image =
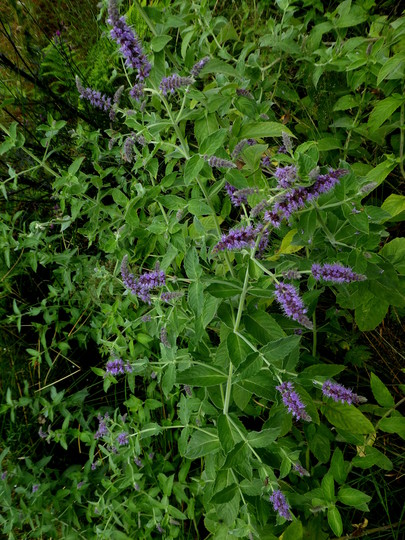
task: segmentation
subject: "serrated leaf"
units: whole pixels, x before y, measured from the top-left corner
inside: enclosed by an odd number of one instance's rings
[[[193,280],[199,278],[202,274],[202,269],[199,263],[199,259],[197,251],[195,247],[191,247],[191,248],[187,250],[183,263],[188,278]]]
[[[373,373],[371,373],[371,377],[370,381],[373,394],[378,404],[383,407],[394,407],[395,403],[394,399],[389,391],[382,381]]]
[[[334,483],[334,479],[331,473],[327,473],[323,478],[321,484],[322,491],[324,497],[327,502],[333,502],[336,500],[335,495]]]
[[[231,422],[228,415],[221,414],[218,418],[217,425],[219,440],[223,449],[226,454],[230,452],[234,447],[241,439]]]
[[[240,337],[233,333],[229,333],[227,340],[227,347],[230,361],[237,367],[244,362],[251,351],[251,349]]]
[[[222,128],[209,135],[203,140],[200,146],[200,154],[206,154],[210,156],[216,152],[219,148],[223,147],[224,142],[228,135],[228,131]]]
[[[257,341],[264,345],[271,341],[276,340],[285,336],[285,333],[275,320],[266,312],[259,310],[255,312],[244,316],[243,319],[246,329]]]
[[[293,335],[273,341],[264,346],[260,351],[270,362],[277,362],[285,358],[299,345],[300,341],[300,336]]]
[[[387,313],[389,307],[389,303],[382,300],[374,296],[367,299],[364,303],[359,306],[356,306],[355,313],[355,320],[361,332],[370,331],[376,328],[382,321]]]
[[[405,275],[405,238],[395,238],[390,242],[386,244],[380,251],[380,253],[383,257],[387,258],[397,271],[400,275]],[[404,209],[405,212],[405,206]]]
[[[370,496],[356,489],[349,487],[342,487],[338,493],[338,500],[342,503],[349,506],[358,507],[368,503],[371,499]]]
[[[214,495],[211,499],[210,502],[214,504],[223,504],[227,503],[232,500],[236,493],[238,489],[237,484],[233,483]]]
[[[159,35],[161,36],[156,36],[151,40],[150,44],[152,51],[157,52],[158,52],[164,49],[167,44],[172,40],[171,36],[167,35]]]
[[[188,160],[187,161],[184,170],[184,179],[186,185],[190,185],[197,177],[204,165],[204,161],[199,155],[195,155]],[[184,205],[184,200],[183,203]]]
[[[351,462],[353,466],[358,467],[364,469],[369,468],[375,465],[385,470],[392,470],[393,465],[390,459],[381,452],[375,448],[367,445],[362,448],[362,455],[354,457]]]
[[[241,286],[236,282],[225,281],[221,282],[217,281],[211,284],[205,289],[208,293],[217,298],[228,298],[237,295],[241,293]]]
[[[239,134],[241,138],[256,138],[254,139],[269,137],[281,137],[283,132],[293,137],[295,137],[290,130],[284,125],[279,123],[273,122],[258,122],[254,123],[249,123],[243,126]]]
[[[277,438],[280,432],[280,428],[270,428],[264,430],[260,432],[250,431],[247,438],[249,445],[255,448],[267,448],[271,446]]]
[[[235,69],[230,65],[223,61],[218,59],[211,59],[204,67],[200,73],[201,78],[206,74],[211,73],[219,73],[233,76],[239,78],[239,76]]]
[[[220,443],[217,435],[216,430],[210,428],[205,428],[205,431],[196,431],[192,434],[187,446],[184,456],[189,459],[194,459],[208,455],[217,452],[220,448]]]
[[[336,536],[340,537],[342,535],[343,529],[343,525],[341,516],[339,510],[334,506],[328,508],[327,519],[328,519],[328,523],[330,527]]]
[[[323,411],[329,422],[337,428],[356,434],[370,434],[375,432],[374,428],[370,421],[365,417],[361,411],[354,406],[346,403],[333,402],[323,406]]]
[[[221,373],[218,369],[208,365],[204,366],[196,365],[188,369],[177,374],[177,382],[181,384],[185,384],[193,386],[199,386],[206,387],[213,386],[224,383],[227,379],[227,374]]]
[[[405,418],[401,416],[401,417],[394,416],[396,417],[383,418],[379,421],[378,425],[380,429],[386,432],[391,433],[395,433],[399,435],[403,439],[405,439]]]
[[[299,520],[295,519],[285,530],[282,535],[282,540],[302,540],[303,536],[303,530],[301,522]]]
[[[381,207],[384,211],[388,212],[391,216],[391,218],[386,221],[393,221],[393,222],[405,220],[405,196],[397,194],[391,194],[383,203]]]
[[[370,131],[374,131],[378,129],[386,120],[390,118],[395,111],[404,103],[404,99],[398,95],[398,97],[390,96],[378,102],[370,114],[368,121],[368,126]]]

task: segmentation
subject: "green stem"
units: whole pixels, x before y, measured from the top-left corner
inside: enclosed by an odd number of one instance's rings
[[[400,110],[400,146],[399,150],[400,154],[400,167],[401,173],[404,179],[405,179],[404,158],[404,152],[405,126],[404,122],[405,118],[405,105],[403,104],[402,103]]]

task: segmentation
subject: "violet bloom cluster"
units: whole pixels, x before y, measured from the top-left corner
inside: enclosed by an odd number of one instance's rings
[[[288,408],[287,409],[297,420],[302,419],[306,421],[311,421],[311,418],[305,410],[305,406],[302,402],[298,394],[295,391],[292,382],[286,381],[281,384],[275,387],[281,393],[284,405]]]
[[[345,267],[338,263],[321,265],[315,262],[312,266],[311,271],[313,276],[317,281],[321,280],[328,281],[336,283],[349,283],[355,281],[362,281],[368,279],[364,275],[355,273],[350,267]]]
[[[214,252],[228,250],[234,250],[254,247],[256,242],[257,235],[259,234],[263,227],[262,225],[255,227],[251,225],[244,227],[243,225],[240,229],[231,230],[228,234],[222,234],[221,241],[216,244],[213,249]]]
[[[221,158],[214,156],[209,157],[208,155],[203,155],[204,158],[212,168],[235,168],[238,166],[235,164],[231,161]]]
[[[98,416],[99,425],[97,430],[94,436],[94,439],[98,439],[102,437],[107,435],[109,431],[107,427],[107,421],[109,420],[109,416],[107,412],[104,416],[104,418],[100,413]]]
[[[237,88],[236,91],[237,95],[240,96],[246,97],[250,99],[254,99],[252,94],[251,93],[251,92],[246,89],[241,88]]]
[[[128,363],[124,364],[123,360],[119,358],[115,358],[115,359],[108,361],[106,365],[106,374],[110,374],[114,376],[120,374],[124,374],[125,372],[129,373],[133,372],[130,364]]]
[[[291,514],[289,505],[283,493],[279,490],[275,490],[270,497],[270,501],[272,504],[274,509],[279,515],[287,520],[292,520],[292,516]]]
[[[297,177],[297,168],[293,165],[282,167],[278,167],[274,173],[274,175],[278,182],[278,187],[285,189],[290,188],[292,184],[296,181]]]
[[[84,88],[79,78],[76,75],[76,86],[80,94],[80,98],[88,101],[95,107],[105,111],[106,112],[110,112],[112,109],[112,102],[111,98],[104,95],[99,91],[89,88]]]
[[[128,265],[128,256],[125,254],[121,266],[121,273],[123,282],[126,288],[127,288],[135,295],[145,302],[150,304],[151,302],[150,291],[155,288],[165,285],[165,281],[166,277],[164,271],[160,271],[158,264],[156,266],[154,271],[143,274],[136,279],[133,274],[129,272]]]
[[[307,188],[301,187],[297,187],[292,189],[283,195],[282,199],[276,202],[271,211],[265,212],[264,219],[273,224],[274,227],[279,227],[284,219],[288,220],[294,212],[304,207],[307,202],[318,198],[321,194],[329,191],[338,183],[340,178],[348,172],[343,169],[331,170],[326,174],[318,175],[313,185]]]
[[[159,87],[165,97],[169,93],[174,94],[176,90],[182,87],[187,86],[193,83],[193,78],[189,77],[182,77],[176,74],[173,74],[168,77],[164,77],[161,82]]]
[[[121,432],[117,437],[117,441],[120,446],[128,445],[129,441],[127,432]]]
[[[295,463],[293,467],[294,471],[298,473],[300,477],[309,477],[310,475],[310,473],[299,463]]]
[[[108,11],[109,18],[107,22],[113,27],[110,33],[111,37],[120,45],[121,52],[125,58],[127,66],[137,70],[137,79],[142,83],[149,75],[152,67],[143,51],[139,38],[127,23],[124,16],[119,17],[119,13],[116,0],[109,0]]]
[[[312,323],[306,315],[307,310],[304,305],[303,301],[300,297],[298,291],[295,286],[281,282],[275,285],[275,297],[277,301],[281,306],[286,316],[298,322],[307,328],[312,330],[313,326]]]
[[[360,401],[360,397],[351,390],[346,388],[342,385],[334,382],[330,380],[324,382],[322,387],[322,391],[325,396],[332,398],[335,402],[339,402],[351,404],[358,404]]]
[[[239,190],[227,182],[226,182],[224,187],[228,194],[232,203],[236,208],[242,205],[247,203],[247,196],[257,192],[257,188],[246,188]]]
[[[209,62],[210,58],[209,56],[206,56],[196,63],[192,68],[190,72],[193,77],[197,77],[208,62]]]

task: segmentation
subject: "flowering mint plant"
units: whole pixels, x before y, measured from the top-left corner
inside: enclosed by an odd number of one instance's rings
[[[50,175],[53,193],[60,210],[46,223],[38,223],[26,239],[26,249],[31,249],[34,233],[45,246],[78,244],[62,259],[55,247],[55,283],[64,283],[63,298],[76,318],[62,338],[77,331],[83,346],[92,345],[99,355],[91,356],[92,370],[102,381],[105,394],[70,396],[73,422],[62,393],[52,390],[33,403],[32,412],[50,420],[38,436],[39,444],[59,443],[64,449],[80,444],[80,461],[69,496],[74,497],[72,523],[86,523],[86,537],[192,538],[266,538],[311,536],[316,527],[341,536],[347,507],[367,512],[370,496],[352,487],[351,469],[374,466],[392,469],[392,462],[374,444],[377,429],[389,432],[397,419],[396,402],[380,380],[372,379],[373,406],[346,385],[345,366],[327,353],[329,341],[347,334],[353,325],[368,331],[382,320],[394,295],[391,288],[404,286],[392,248],[379,248],[387,234],[382,209],[363,203],[366,182],[344,153],[326,154],[317,140],[308,140],[305,131],[281,123],[264,75],[271,68],[262,65],[266,57],[240,42],[235,45],[235,58],[224,49],[228,39],[215,33],[216,26],[200,29],[211,19],[203,6],[169,7],[167,11],[133,7],[151,31],[143,41],[131,23],[133,11],[121,15],[122,7],[114,0],[102,11],[114,50],[113,99],[77,80],[78,98],[109,114],[109,127],[90,132],[82,122],[69,134],[76,145],[74,159],[67,171],[47,164],[48,148],[58,131],[50,118],[45,154],[38,165]],[[29,478],[30,496],[42,497],[51,474],[46,478]],[[41,338],[51,368],[54,344],[48,344],[46,331]],[[74,271],[64,274],[60,264],[67,258]],[[13,412],[21,403],[9,397],[7,407]],[[376,312],[373,308],[384,293],[387,302]],[[62,339],[58,348],[65,356],[70,350]],[[36,366],[43,354],[33,350]],[[10,131],[9,139],[20,145],[17,136]],[[84,318],[87,332],[79,333]],[[47,253],[39,259],[46,265]]]

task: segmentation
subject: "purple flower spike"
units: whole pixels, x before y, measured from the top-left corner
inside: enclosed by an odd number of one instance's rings
[[[275,490],[270,497],[270,501],[272,502],[274,510],[282,517],[289,521],[292,520],[292,516],[290,512],[290,508],[288,503],[283,493],[279,490]]]
[[[288,408],[287,409],[297,420],[302,419],[309,422],[311,418],[305,410],[305,406],[302,402],[299,396],[295,391],[292,383],[287,381],[275,387],[281,393],[284,405]]]
[[[270,168],[271,166],[271,160],[269,156],[266,156],[262,158],[261,163],[262,167]]]
[[[238,166],[235,164],[231,161],[221,158],[214,156],[209,157],[208,155],[204,155],[204,158],[208,163],[211,167],[219,168],[223,167],[224,168],[235,168]]]
[[[246,97],[250,99],[254,99],[253,94],[252,96],[251,92],[246,89],[241,88],[237,88],[236,91],[237,95],[240,96]]]
[[[234,250],[239,249],[250,248],[255,246],[256,238],[258,234],[261,230],[263,226],[259,226],[255,228],[251,225],[244,227],[243,226],[239,229],[230,231],[228,234],[222,234],[221,241],[216,244],[213,249],[214,252],[228,250]]]
[[[32,487],[32,493],[33,493],[37,492],[40,486],[38,485],[40,484],[34,484]]]
[[[278,181],[278,187],[285,189],[289,188],[293,184],[297,178],[297,171],[295,166],[291,165],[284,167],[278,167],[275,172],[274,175]]]
[[[310,475],[310,474],[300,463],[296,463],[293,467],[295,472],[296,472],[300,475],[298,476],[305,477],[303,476],[309,477]]]
[[[94,439],[98,439],[108,434],[108,429],[106,423],[108,420],[108,415],[106,414],[103,418],[100,414],[98,417],[99,423],[98,429],[94,436]]]
[[[330,169],[329,173],[325,174],[318,175],[315,182],[309,189],[308,200],[313,200],[319,197],[323,193],[325,193],[331,190],[338,183],[340,178],[348,173],[348,171],[344,169],[338,169],[336,170]]]
[[[120,446],[128,445],[129,442],[128,437],[128,433],[126,432],[121,432],[117,437],[117,441]]]
[[[227,182],[226,182],[224,186],[230,198],[232,203],[235,207],[239,207],[242,204],[246,204],[248,195],[250,195],[258,191],[256,188],[246,188],[239,190]]]
[[[193,77],[197,77],[202,70],[208,62],[209,62],[210,58],[209,56],[206,56],[195,64],[192,68],[190,73]]]
[[[177,74],[173,74],[168,77],[163,78],[161,82],[159,87],[165,97],[169,93],[174,94],[176,90],[182,87],[187,86],[193,83],[193,78],[189,77],[181,77]]]
[[[344,387],[344,386],[334,382],[330,380],[326,380],[322,387],[322,391],[325,396],[332,398],[335,402],[339,402],[351,404],[358,404],[360,401],[360,397],[351,390]]]
[[[368,278],[364,275],[355,273],[350,267],[345,267],[339,263],[331,264],[325,264],[322,266],[316,263],[312,265],[311,271],[313,276],[317,281],[321,280],[333,282],[338,283],[349,283],[355,281],[362,281]]]
[[[307,311],[302,300],[299,295],[298,290],[293,285],[280,282],[274,287],[276,288],[275,295],[277,301],[281,306],[286,316],[291,318],[309,329],[313,328],[312,322],[309,319],[305,314]]]
[[[149,75],[152,67],[143,51],[139,38],[127,23],[125,17],[119,17],[119,13],[116,0],[109,0],[108,12],[109,18],[107,22],[113,27],[110,33],[111,37],[120,45],[121,52],[125,58],[127,66],[137,70],[138,72],[137,77],[140,82],[143,82]]]
[[[106,96],[95,90],[90,88],[84,88],[79,78],[76,75],[76,86],[80,94],[80,98],[89,101],[93,107],[98,108],[107,112],[112,112],[112,103],[111,98]]]
[[[139,102],[143,98],[144,94],[144,87],[143,83],[136,83],[131,89],[129,93],[132,98]]]
[[[126,288],[127,288],[135,295],[145,302],[151,304],[150,290],[161,286],[165,285],[165,279],[166,277],[164,271],[160,270],[158,265],[156,265],[155,270],[152,272],[142,274],[139,278],[135,278],[133,274],[129,272],[127,264],[129,256],[125,255],[121,265],[121,273],[123,282]]]

